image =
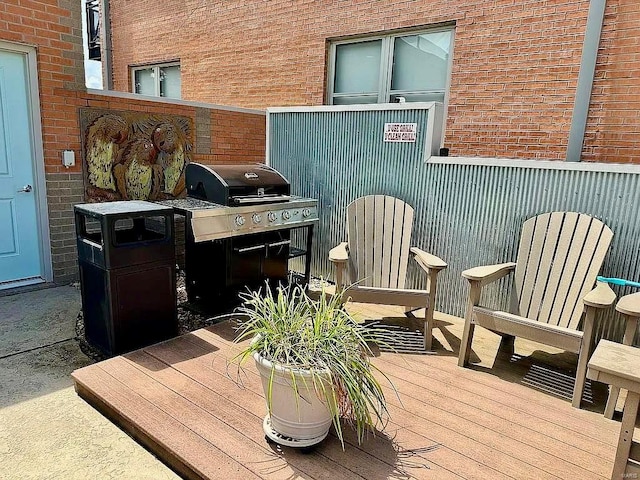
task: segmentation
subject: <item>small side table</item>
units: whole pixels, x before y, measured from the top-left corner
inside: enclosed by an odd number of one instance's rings
[[[640,443],[633,441],[633,437],[640,399],[640,348],[620,344],[601,339],[588,364],[587,377],[590,379],[628,390],[626,401],[624,407],[618,444],[611,480],[619,480],[625,478],[632,478],[633,473],[640,478]]]
[[[627,295],[621,298],[616,305],[616,310],[624,315],[626,319],[626,327],[622,342],[625,345],[631,345],[637,330],[640,313],[640,292],[635,294]],[[604,415],[607,419],[612,419],[614,414],[619,394],[620,388],[616,386],[612,385],[610,391],[607,403],[605,408]]]

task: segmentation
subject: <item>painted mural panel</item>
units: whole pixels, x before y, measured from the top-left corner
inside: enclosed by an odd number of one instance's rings
[[[189,163],[193,142],[193,125],[191,119],[183,116],[151,114],[140,112],[126,112],[84,108],[80,110],[80,121],[83,134],[83,165],[86,201],[93,202],[123,200],[153,200],[177,198],[185,196],[184,166]]]

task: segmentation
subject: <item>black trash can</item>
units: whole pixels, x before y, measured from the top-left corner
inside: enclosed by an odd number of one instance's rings
[[[87,341],[109,355],[115,355],[143,347],[176,336],[178,332],[176,305],[176,264],[174,238],[173,208],[142,201],[120,201],[78,205],[74,206],[85,333]]]

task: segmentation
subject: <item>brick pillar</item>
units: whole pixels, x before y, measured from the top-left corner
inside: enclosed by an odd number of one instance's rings
[[[50,173],[45,176],[48,200],[48,206],[54,282],[58,284],[69,283],[78,279],[78,271],[75,227],[73,211],[73,205],[84,202],[84,191],[82,173]]]

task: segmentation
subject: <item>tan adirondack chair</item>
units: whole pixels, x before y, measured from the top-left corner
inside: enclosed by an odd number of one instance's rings
[[[442,260],[415,247],[410,247],[410,243],[414,212],[413,207],[400,200],[389,196],[373,195],[359,198],[347,206],[347,241],[330,250],[329,258],[336,266],[336,285],[338,289],[347,286],[346,295],[356,302],[404,306],[409,309],[426,308],[424,323],[424,349],[432,350],[432,340],[433,316],[438,273],[448,265]],[[409,253],[413,254],[416,261],[427,273],[427,290],[404,289]]]
[[[615,307],[617,311],[624,315],[626,322],[626,326],[622,342],[625,345],[632,345],[640,320],[640,293],[635,293],[621,297]],[[605,408],[604,415],[607,419],[612,419],[614,414],[620,391],[619,387],[612,385],[610,391],[607,403]]]
[[[613,236],[611,230],[600,221],[587,215],[570,212],[552,212],[533,217],[524,222],[518,251],[517,262],[472,268],[461,273],[470,283],[470,291],[458,364],[463,367],[468,364],[474,329],[478,325],[509,336],[521,337],[578,354],[578,363],[572,405],[579,408],[586,375],[586,367],[593,338],[596,310],[610,306],[615,300],[615,293],[604,283],[599,283],[595,289],[596,279]],[[515,271],[511,294],[511,312],[498,311],[479,305],[482,287]],[[577,330],[585,313],[582,331]]]

